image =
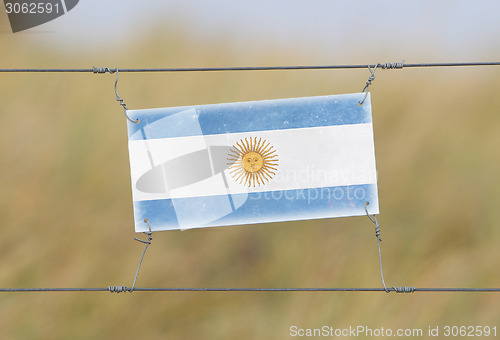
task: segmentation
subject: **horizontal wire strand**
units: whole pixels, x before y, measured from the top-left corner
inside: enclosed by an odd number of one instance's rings
[[[201,72],[227,71],[255,71],[278,70],[313,70],[336,69],[358,69],[373,68],[377,65],[384,69],[418,68],[425,67],[449,67],[472,66],[500,66],[500,62],[458,62],[456,63],[390,63],[364,64],[346,65],[313,65],[291,66],[255,66],[233,67],[195,67],[173,68],[83,68],[85,69],[59,68],[46,69],[38,68],[24,68],[0,69],[0,72],[21,73],[42,73],[46,72],[71,73],[104,73],[117,70],[120,72]]]
[[[132,291],[153,292],[382,292],[386,293],[385,288],[174,288],[139,288],[135,287]],[[122,286],[111,286],[106,288],[0,288],[0,292],[75,292],[132,292],[129,288]],[[401,293],[428,292],[500,292],[500,288],[424,288],[406,287],[410,290],[397,289],[399,290],[391,290],[392,292]]]

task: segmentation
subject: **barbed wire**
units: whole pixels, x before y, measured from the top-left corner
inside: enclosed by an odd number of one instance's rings
[[[410,63],[399,62],[395,63],[356,64],[332,65],[310,65],[288,66],[247,66],[225,67],[190,67],[168,68],[127,68],[105,67],[81,68],[8,68],[0,69],[0,72],[23,73],[48,73],[52,72],[63,73],[67,72],[76,73],[113,73],[117,71],[122,72],[204,72],[227,71],[256,71],[279,70],[316,70],[339,69],[362,69],[378,67],[384,69],[418,68],[429,67],[453,67],[476,66],[500,66],[500,62],[458,62],[436,63]]]

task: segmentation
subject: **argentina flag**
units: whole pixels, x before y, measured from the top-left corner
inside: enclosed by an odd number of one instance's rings
[[[370,93],[361,106],[365,93],[299,98],[127,111],[128,116],[139,123],[128,122],[129,151],[135,224],[135,232],[148,231],[143,219],[148,219],[153,231],[248,224],[363,215],[366,201],[370,214],[379,214]]]

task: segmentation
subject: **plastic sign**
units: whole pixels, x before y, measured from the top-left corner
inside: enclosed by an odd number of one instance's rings
[[[357,103],[365,97],[365,93],[328,96],[182,107],[126,111],[132,120],[139,119],[139,123],[128,122],[130,166],[136,232],[147,231],[144,219],[148,219],[153,230],[168,230],[350,216],[365,214],[364,205],[368,201],[371,214],[378,214],[378,203],[374,145],[370,97],[361,106]]]

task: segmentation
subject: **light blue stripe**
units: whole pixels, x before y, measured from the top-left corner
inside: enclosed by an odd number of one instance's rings
[[[377,184],[358,185],[264,192],[231,195],[232,200],[245,199],[244,195],[248,195],[244,204],[236,210],[231,209],[230,201],[228,195],[221,195],[204,197],[182,198],[175,202],[171,199],[134,202],[136,231],[146,231],[147,227],[143,221],[146,217],[154,230],[172,230],[181,228],[176,214],[185,214],[182,228],[222,226],[300,220],[346,216],[365,215],[364,206],[366,201],[370,202],[369,213],[378,213]],[[196,223],[203,220],[207,222],[207,217],[211,221],[200,226]],[[185,219],[186,215],[194,223],[190,225]],[[179,206],[185,206],[187,211],[179,211]]]
[[[128,122],[129,140],[143,140],[145,134],[147,139],[152,139],[207,135],[272,130],[368,123],[372,121],[370,100],[369,96],[363,105],[358,105],[359,100],[363,100],[365,93],[286,99],[233,103],[155,109],[127,111],[132,120],[139,119],[139,124]]]

